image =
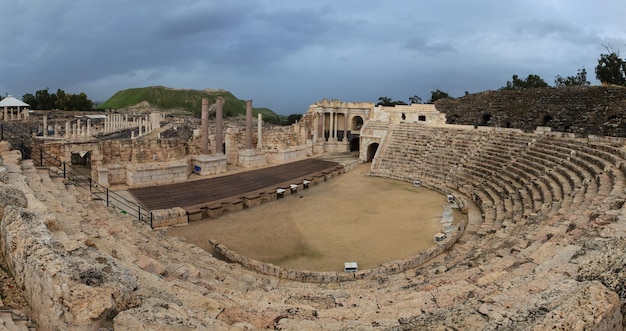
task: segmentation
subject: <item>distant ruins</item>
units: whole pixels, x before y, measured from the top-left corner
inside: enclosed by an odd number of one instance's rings
[[[193,178],[223,174],[228,165],[251,169],[332,153],[354,153],[360,162],[371,162],[370,174],[414,183],[459,198],[469,206],[468,220],[454,237],[438,242],[424,258],[390,261],[377,268],[350,273],[276,269],[270,264],[259,264],[224,248],[223,253],[240,264],[223,261],[195,246],[163,234],[96,201],[76,184],[37,166],[37,160],[25,159],[4,140],[0,145],[0,247],[6,265],[29,305],[29,315],[41,329],[131,329],[136,330],[231,329],[408,329],[621,330],[626,324],[626,272],[623,267],[626,256],[626,144],[623,138],[552,130],[547,126],[519,129],[512,125],[494,125],[497,114],[490,111],[487,125],[481,125],[482,108],[461,116],[460,106],[421,105],[378,107],[371,103],[324,100],[311,105],[299,123],[286,127],[266,127],[248,111],[244,123],[221,122],[220,104],[203,103],[202,118],[188,120],[161,115],[103,113],[104,117],[49,118],[34,110],[19,122],[25,127],[40,127],[30,134],[50,153],[71,164],[86,167],[100,186],[138,187],[183,181]],[[28,331],[28,322],[15,311],[0,317],[6,325]],[[559,121],[555,113],[545,114],[546,125]],[[5,115],[1,122],[7,125],[18,120]],[[462,116],[474,116],[470,122],[461,121]],[[211,112],[215,112],[218,120],[210,121]]]

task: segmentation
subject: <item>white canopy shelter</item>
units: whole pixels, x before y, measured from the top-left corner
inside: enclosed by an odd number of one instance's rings
[[[0,101],[0,108],[3,109],[3,120],[6,121],[13,120],[17,120],[28,117],[28,113],[30,105],[10,95]]]

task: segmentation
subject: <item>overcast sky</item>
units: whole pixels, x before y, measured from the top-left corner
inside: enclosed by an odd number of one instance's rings
[[[323,98],[375,102],[382,96],[404,101],[416,94],[426,101],[433,89],[440,89],[455,97],[501,87],[515,74],[523,77],[536,73],[552,86],[555,75],[575,75],[578,69],[585,67],[590,81],[596,85],[594,69],[605,44],[626,53],[626,3],[622,0],[472,0],[404,0],[268,0],[202,1],[182,0],[2,0],[0,7],[0,93],[18,96],[48,87],[54,93],[59,87],[69,93],[85,92],[92,101],[105,101],[118,90],[155,85],[192,89],[225,88],[241,99],[253,99],[255,107],[268,107],[281,114],[304,113],[310,104]]]

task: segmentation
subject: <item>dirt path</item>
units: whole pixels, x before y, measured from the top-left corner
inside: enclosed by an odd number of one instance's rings
[[[211,251],[207,239],[211,238],[248,257],[286,267],[296,269],[324,271],[342,271],[344,262],[357,261],[360,269],[371,268],[388,261],[412,256],[433,245],[433,235],[442,230],[441,219],[446,196],[423,188],[414,188],[411,184],[388,179],[365,176],[371,164],[361,164],[356,169],[329,181],[289,197],[239,212],[227,214],[217,219],[209,219],[179,227],[169,228],[168,235],[180,236],[206,250]],[[455,221],[465,216],[455,212]]]

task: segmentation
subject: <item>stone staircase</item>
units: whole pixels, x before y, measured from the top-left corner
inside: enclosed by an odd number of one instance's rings
[[[400,123],[394,130],[384,151],[380,152],[378,169],[386,169],[372,174],[408,181],[419,180],[433,187],[445,187],[464,194],[481,208],[484,220],[478,232],[483,235],[505,226],[509,227],[529,216],[547,218],[568,213],[575,209],[584,210],[601,207],[607,198],[619,194],[623,186],[624,178],[622,157],[613,150],[591,148],[586,142],[511,132],[475,132],[471,130],[432,128],[410,123]]]

